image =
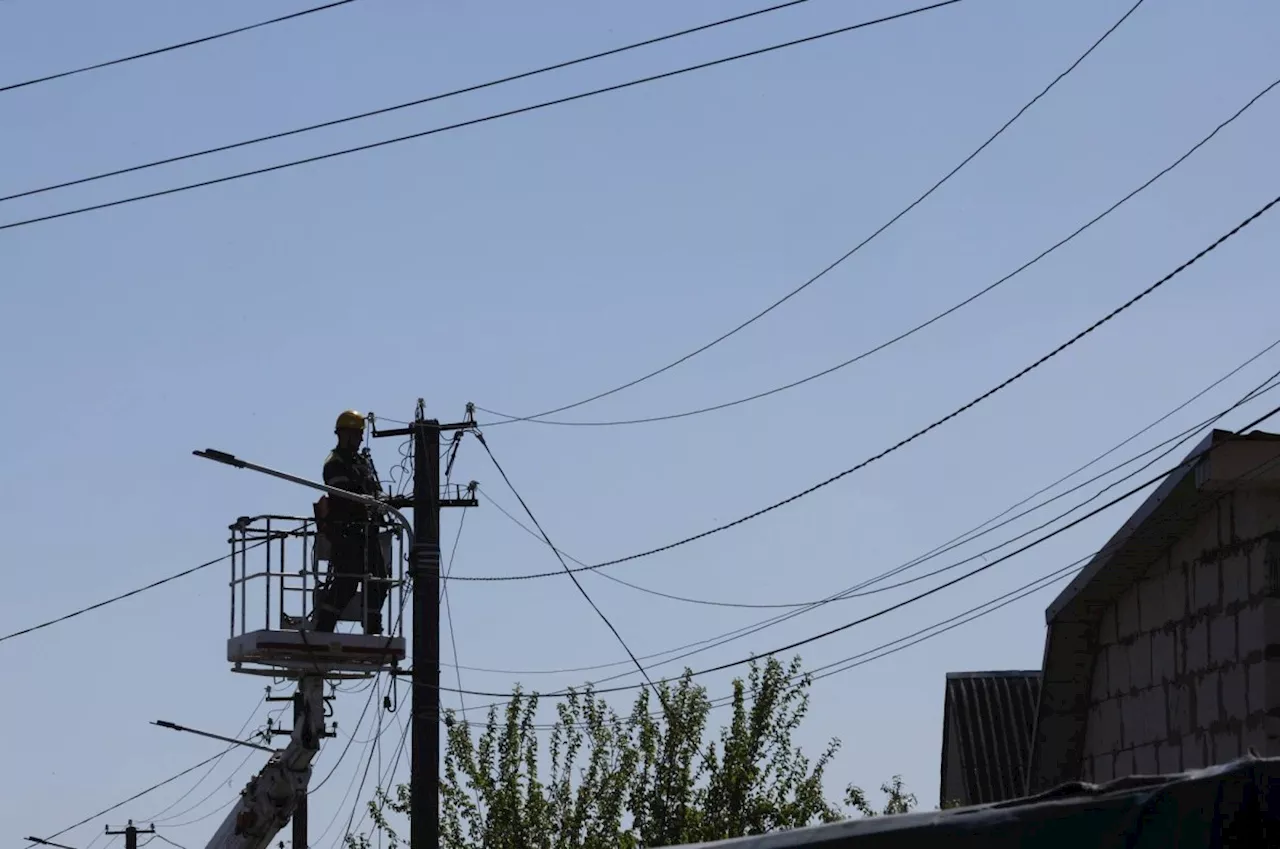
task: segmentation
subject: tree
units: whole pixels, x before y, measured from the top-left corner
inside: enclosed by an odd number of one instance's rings
[[[517,687],[501,712],[493,706],[482,728],[458,720],[449,712],[441,788],[441,844],[448,849],[625,849],[664,846],[755,834],[844,819],[845,811],[824,798],[824,772],[841,746],[834,737],[815,760],[808,758],[792,740],[807,713],[809,678],[802,673],[798,657],[787,668],[771,657],[763,664],[752,663],[747,679],[734,680],[729,720],[712,740],[706,739],[712,702],[688,671],[673,684],[658,684],[659,696],[643,689],[625,719],[589,689],[570,693],[556,704],[558,718],[542,746],[535,718],[540,698]],[[864,816],[910,812],[917,804],[898,775],[880,787],[888,800],[878,813],[858,786],[846,787],[844,807]],[[382,830],[388,849],[396,849],[402,841],[386,814],[408,815],[410,794],[403,784],[391,794],[380,788],[367,806],[375,828]],[[369,849],[368,835],[347,837],[351,849]]]

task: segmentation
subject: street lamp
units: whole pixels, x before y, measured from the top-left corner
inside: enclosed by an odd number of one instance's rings
[[[236,468],[247,469],[303,486],[322,491],[331,495],[360,503],[390,515],[407,534],[411,549],[414,538],[412,525],[398,509],[375,497],[356,493],[252,463],[241,459],[232,454],[212,449],[191,452],[196,456]]]

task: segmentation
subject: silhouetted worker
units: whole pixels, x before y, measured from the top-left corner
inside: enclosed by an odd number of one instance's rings
[[[366,634],[382,634],[382,606],[389,590],[385,581],[368,581],[366,577],[385,578],[389,575],[380,544],[378,511],[358,502],[338,496],[329,495],[320,501],[328,510],[318,504],[323,532],[330,542],[330,574],[328,584],[317,592],[314,625],[316,631],[333,632],[341,612],[351,600],[360,584],[364,584],[364,630]],[[338,416],[336,424],[337,445],[325,460],[322,479],[326,485],[369,496],[381,496],[382,489],[369,458],[359,450],[364,434],[365,416],[349,409]]]

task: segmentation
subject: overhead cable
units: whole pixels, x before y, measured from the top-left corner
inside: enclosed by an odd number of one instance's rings
[[[361,798],[374,758],[375,753],[379,753],[381,737],[385,732],[383,725],[384,714],[380,710],[377,720],[377,727],[373,745],[368,748],[364,767],[347,822],[344,832],[338,836],[334,843],[335,848],[344,843],[351,834],[356,811],[361,807]],[[341,804],[335,810],[335,814],[340,813]],[[388,676],[389,680],[394,681],[394,676]],[[324,833],[317,841],[324,839]]]
[[[1024,585],[1019,588],[962,613],[872,650],[864,651],[838,661],[808,670],[803,674],[813,681],[820,680],[897,653],[925,641],[942,635],[1062,581],[1075,576],[1089,558],[1085,557]]]
[[[806,670],[794,676],[786,676],[788,681],[807,678],[811,681],[821,680],[895,654],[981,618],[1077,574],[1082,565],[1095,555],[1089,554],[1064,567],[1056,569],[1017,588],[960,613],[903,636],[836,661]],[[710,699],[710,707],[714,709],[730,705],[735,697],[732,693]],[[538,730],[555,730],[556,724],[535,723],[532,727]],[[488,708],[502,707],[504,703],[482,706]],[[660,719],[662,714],[650,714],[651,718]]]
[[[356,726],[333,766],[320,782],[307,790],[307,795],[311,796],[320,790],[332,777],[345,758],[358,733],[378,691],[377,686],[371,688],[365,705],[357,721]]]
[[[898,638],[836,661],[807,669],[794,678],[808,678],[812,681],[820,680],[891,655],[948,632],[983,617],[1064,580],[1075,576],[1094,554],[1089,554],[1065,566],[1053,570],[1021,586],[960,613]],[[712,699],[713,705],[726,705],[734,696],[729,695]]]
[[[640,656],[642,660],[657,660],[649,665],[650,669],[690,657],[758,633],[829,604],[867,596],[894,589],[947,572],[988,556],[1023,538],[1067,517],[1122,483],[1135,477],[1151,465],[1166,456],[1201,430],[1205,424],[1216,421],[1243,404],[1277,388],[1274,380],[1280,376],[1279,371],[1265,381],[1269,386],[1252,392],[1225,412],[1192,427],[1083,483],[1082,487],[1166,445],[1173,444],[1154,459],[1107,485],[1089,497],[1041,524],[987,549],[906,581],[869,591],[863,590],[905,570],[934,558],[956,547],[955,542],[971,542],[976,536],[964,540],[964,535],[913,560],[825,597],[789,607],[787,612],[711,637],[688,644]],[[602,670],[630,665],[629,661],[621,660],[587,666],[556,669],[522,670],[464,667],[470,671],[520,676],[535,675],[555,675]],[[616,675],[593,682],[600,683],[622,677]],[[1038,509],[1051,502],[1044,502],[1032,509]],[[489,494],[489,503],[498,506]],[[607,573],[596,573],[608,578]]]
[[[202,784],[207,780],[220,763],[222,758],[232,750],[227,749],[210,765],[208,770],[184,793],[164,808],[148,816],[140,818],[140,821],[144,821],[149,823],[162,822],[161,818],[186,799]],[[232,736],[240,740],[265,702],[269,692],[269,688],[254,706],[251,712],[242,725]]]
[[[226,749],[187,768],[176,774],[82,820],[55,833],[48,835],[42,839],[47,841],[54,840],[68,832],[102,817],[175,781],[215,761],[239,744],[233,744]],[[24,849],[33,849],[40,844],[31,841]]]
[[[368,755],[370,762],[382,735],[385,731],[382,726],[383,714],[378,712],[377,726],[375,735],[365,745],[363,752],[357,760],[357,768],[353,772],[352,777],[347,789],[342,798],[334,808],[334,813],[324,830],[313,841],[313,845],[319,845],[330,832],[340,817],[342,809],[354,791],[356,795],[355,806],[359,806],[359,796],[363,789],[364,782],[367,778],[368,767],[362,772],[359,768],[360,759]],[[357,779],[360,779],[361,791],[356,791]],[[343,835],[339,833],[338,842],[342,841]]]
[[[792,0],[786,2],[738,15],[551,65],[373,110],[298,128],[188,153],[46,186],[0,197],[0,202],[47,192],[240,148],[343,124],[451,98],[600,59],[796,6],[810,0]],[[396,422],[406,425],[410,422]]]
[[[135,589],[42,623],[0,637],[0,643],[41,630],[126,599],[196,573],[209,567],[230,560],[234,555],[228,554]],[[247,546],[242,550],[247,551],[267,543],[264,541]]]
[[[406,741],[410,727],[410,723],[403,723],[400,739],[389,767],[385,774],[379,767],[377,790],[386,792],[402,759]],[[355,823],[354,829],[349,829],[348,833],[352,835],[358,832],[369,815],[371,808],[376,807],[381,814],[384,808],[379,798],[376,803],[372,801],[368,802],[364,807],[360,820]],[[382,826],[380,824],[376,826],[381,830]]]
[[[1274,382],[1280,375],[1280,370],[1274,373],[1255,389],[1226,409],[1183,430],[1150,448],[1103,471],[1069,489],[1007,519],[1009,513],[1103,459],[1179,411],[1280,344],[1280,338],[1174,409],[1107,451],[991,518],[922,555],[836,594],[800,602],[746,603],[694,598],[667,593],[638,585],[601,571],[594,572],[597,576],[639,592],[679,602],[704,606],[749,609],[806,609],[871,594],[857,591],[881,582],[988,534],[1081,489],[1161,448],[1172,444],[1172,448],[1158,456],[1157,461],[1206,426],[1220,420],[1244,404],[1280,387]],[[510,521],[541,542],[546,542],[506,509],[486,490],[481,489],[489,503]],[[565,670],[539,672],[477,669],[473,671],[498,672],[506,674],[554,674]],[[1151,464],[1154,460],[1103,488],[1102,492],[1136,475]],[[1099,492],[1049,521],[1060,519],[1100,496]],[[560,554],[581,567],[587,564],[562,550]],[[985,555],[1013,541],[1007,540],[994,548],[978,554]],[[625,660],[604,666],[626,665]]]
[[[930,5],[918,7],[899,13],[742,53],[567,96],[405,135],[221,177],[26,219],[0,224],[1,231],[166,196],[261,175],[383,147],[552,107],[665,79],[804,44],[953,5],[963,0],[941,0]]]
[[[182,49],[296,19],[349,4],[355,0],[337,0],[329,3],[282,16],[203,37],[103,62],[6,85],[0,86],[0,93],[68,77]]]
[[[1103,454],[974,528],[931,550],[898,566],[820,599],[786,605],[787,612],[698,641],[640,656],[643,662],[663,658],[649,667],[663,665],[749,636],[831,603],[866,596],[897,587],[909,582],[869,592],[860,591],[980,537],[1004,524],[988,527],[991,523],[1099,461],[1169,417],[1270,349],[1280,344],[1278,340],[1195,396]],[[1133,478],[1205,427],[1216,422],[1235,409],[1280,387],[1274,382],[1280,372],[1276,372],[1260,385],[1226,410],[1195,425],[1112,467],[1077,486],[1014,517],[1020,518],[1173,442],[1174,447],[1163,452],[1154,460],[1127,474],[1033,530],[1037,530],[1070,515],[1121,483]],[[517,676],[566,674],[596,671],[631,665],[629,659],[583,666],[552,669],[502,669],[468,666],[460,667],[469,671]],[[599,576],[648,593],[687,602],[720,606],[749,606],[680,597],[643,588],[615,578],[603,572],[596,572]],[[950,570],[988,555],[1027,535],[1025,533],[923,576],[928,577]],[[488,502],[514,523],[542,542],[541,538],[508,512],[490,493],[485,492]],[[570,561],[581,563],[565,552],[561,552]]]
[[[235,766],[225,782],[221,782],[200,799],[180,811],[155,820],[155,824],[161,824],[172,829],[200,822],[226,809],[230,803],[239,799],[241,790],[234,791],[232,799],[221,804],[212,810],[193,819],[175,823],[175,821],[189,816],[220,792],[245,769],[251,759],[262,754],[258,749],[248,749],[241,761]],[[145,818],[147,822],[152,822],[151,818]]]
[[[483,433],[478,430],[471,431],[484,448],[495,468],[534,526],[558,559],[564,571],[572,581],[575,587],[609,629],[632,661],[637,669],[666,708],[665,696],[653,684],[645,667],[635,655],[617,629],[587,592],[551,540],[492,452]]]
[[[1145,0],[1138,1],[1066,69],[1057,76],[980,145],[927,190],[870,235],[802,284],[734,328],[700,347],[671,362],[640,377],[576,402],[528,416],[515,416],[479,406],[475,408],[487,414],[498,416],[505,420],[485,423],[486,426],[536,420],[585,405],[628,389],[659,375],[699,355],[740,332],[806,289],[851,257],[934,193],[998,138],[1025,113],[1077,67],[1139,8]],[[561,422],[538,422],[553,424],[565,424]]]
[[[1104,471],[1060,494],[991,527],[990,520],[963,534],[923,555],[831,595],[801,604],[788,606],[789,612],[686,645],[643,656],[643,660],[662,658],[649,667],[668,664],[719,647],[762,631],[829,604],[886,592],[947,572],[988,556],[1027,536],[1069,516],[1120,484],[1133,478],[1184,443],[1207,425],[1218,421],[1244,404],[1278,388],[1275,382],[1280,375],[1278,370],[1256,388],[1225,410]],[[986,549],[944,566],[903,581],[869,590],[867,588],[943,554],[1042,508],[1165,446],[1171,446],[1146,463],[1105,486],[1089,497],[1042,523]],[[625,660],[583,667],[549,670],[503,670],[470,668],[474,671],[514,675],[546,675],[599,670],[629,665]],[[490,502],[510,518],[508,514],[489,495]],[[594,682],[599,683],[623,676],[615,675]],[[1026,504],[1034,495],[1018,503]],[[1008,509],[994,518],[1007,515]],[[595,573],[607,578],[607,573]],[[1039,491],[1044,492],[1056,483]]]
[[[1277,196],[1182,264],[1070,338],[1003,381],[950,413],[857,464],[789,497],[740,518],[666,545],[583,568],[570,568],[571,572],[596,570],[665,552],[733,528],[777,510],[830,485],[902,448],[943,425],[996,394],[1077,343],[1169,282],[1266,213],[1280,201]],[[454,576],[454,581],[504,581],[551,577],[560,573],[546,572],[509,576]]]
[[[1193,457],[1180,462],[1084,515],[996,559],[990,561],[957,577],[903,600],[846,623],[790,643],[737,660],[685,673],[688,677],[698,677],[748,664],[770,656],[788,652],[845,631],[908,606],[971,578],[1023,553],[1051,539],[1130,498],[1210,453],[1224,443],[1218,443]],[[601,688],[591,687],[592,692],[597,695],[635,690],[650,685],[641,684]],[[1279,405],[1235,433],[1238,436],[1280,413]],[[510,694],[494,692],[468,691],[470,695],[503,698]],[[554,698],[567,696],[576,691],[571,689],[542,694],[542,696]],[[1274,458],[1257,465],[1246,474],[1254,473],[1278,462]],[[678,678],[660,679],[658,683],[674,683]],[[1098,551],[1105,551],[1111,544]]]
[[[1280,84],[1278,77],[1178,158],[1100,213],[1010,272],[946,309],[894,336],[837,364],[779,386],[730,401],[674,413],[618,420],[575,421],[536,419],[511,419],[493,422],[486,426],[524,421],[547,425],[578,427],[605,427],[634,425],[668,421],[724,410],[782,393],[830,375],[884,350],[910,337],[976,301],[1035,265],[1088,230],[1179,166],[1266,95]]]
[[[181,828],[197,824],[208,820],[215,816],[224,812],[233,805],[240,801],[241,796],[238,791],[231,798],[221,805],[193,819],[177,823],[170,823],[166,827],[173,829]]]
[[[447,581],[452,572],[467,512],[466,506],[464,506],[459,517],[459,523],[441,586],[440,598],[444,603],[446,623],[448,628],[454,663],[454,667],[459,690],[463,688],[461,674],[462,670],[459,661],[455,626],[452,614]],[[467,711],[465,695],[459,692],[459,702],[462,715],[466,716]]]
[[[1189,431],[1156,457],[1119,479],[1108,484],[1084,500],[1065,511],[993,546],[965,557],[957,561],[890,584],[883,584],[873,589],[866,588],[893,575],[893,571],[861,583],[835,597],[818,602],[811,607],[795,610],[777,617],[778,621],[759,627],[744,629],[743,633],[660,661],[664,665],[692,656],[763,630],[768,627],[809,612],[831,602],[877,595],[933,578],[979,560],[983,560],[1018,541],[1039,532],[1088,505],[1123,483],[1133,479],[1172,452],[1195,435],[1197,429]],[[596,680],[593,684],[616,680],[628,674],[624,672]],[[1276,372],[1268,382],[1273,381],[1280,373]]]

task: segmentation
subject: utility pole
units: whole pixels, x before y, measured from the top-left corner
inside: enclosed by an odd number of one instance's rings
[[[113,831],[108,827],[105,833],[109,836],[125,835],[125,849],[138,849],[138,844],[137,839],[139,834],[155,834],[154,824],[145,830],[136,828],[130,819],[125,829],[121,830]]]
[[[438,789],[440,752],[440,611],[439,606],[441,571],[440,528],[440,429],[438,421],[423,419],[420,409],[413,426],[415,544],[411,553],[413,578],[412,683],[411,818],[411,845],[417,849],[436,849],[439,845]]]
[[[291,819],[292,829],[292,849],[308,849],[308,794],[304,793],[298,797]],[[295,729],[305,723],[306,707],[301,686],[292,695],[284,697],[267,696],[267,702],[293,702],[293,721]],[[271,728],[268,733],[274,735],[278,734],[289,735],[293,731]],[[330,737],[334,734],[323,729],[320,733],[322,737]],[[329,701],[332,697],[325,696],[325,702]]]
[[[292,849],[308,849],[308,793],[302,793],[299,797],[292,818]],[[305,722],[306,708],[301,687],[293,694],[293,720],[295,729]]]
[[[414,527],[410,569],[413,581],[411,650],[412,654],[411,715],[410,842],[411,849],[439,849],[440,712],[440,615],[441,577],[440,508],[477,506],[473,489],[463,498],[460,491],[442,497],[440,477],[441,431],[457,432],[472,429],[475,424],[470,404],[466,421],[442,425],[438,420],[425,418],[425,403],[419,398],[414,423],[408,428],[380,431],[375,428],[372,436],[411,436],[413,446],[414,492],[408,505],[390,502],[395,506],[412,506]]]

